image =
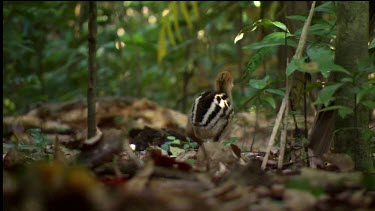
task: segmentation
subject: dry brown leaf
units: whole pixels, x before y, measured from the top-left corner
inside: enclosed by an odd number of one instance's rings
[[[193,150],[187,150],[185,151],[181,154],[177,156],[175,160],[180,162],[184,162],[189,159],[195,158],[197,154],[197,152]]]
[[[142,169],[130,180],[125,184],[125,188],[128,192],[135,193],[140,193],[144,191],[152,173],[154,172],[154,164],[153,160],[149,159],[146,163],[143,169]]]

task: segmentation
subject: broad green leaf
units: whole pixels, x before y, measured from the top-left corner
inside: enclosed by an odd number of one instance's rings
[[[325,104],[323,105],[328,106],[329,102],[330,102],[335,99],[333,96],[333,95],[336,91],[339,88],[344,84],[342,83],[337,83],[339,84],[335,84],[327,86],[326,86],[321,90],[317,99],[314,103],[315,104]]]
[[[369,45],[368,49],[370,50],[371,49],[375,48],[375,37],[374,37]]]
[[[338,112],[340,116],[340,117],[344,118],[348,115],[354,113],[352,109],[353,108],[351,108],[344,106],[334,105],[336,106],[330,106],[323,109],[319,110],[319,112],[326,111],[334,110],[338,110]]]
[[[346,116],[351,114],[354,113],[353,109],[348,107],[343,107],[339,109],[338,110],[339,115],[341,118],[345,118]]]
[[[196,162],[196,160],[194,159],[187,159],[185,162],[190,165],[194,165]]]
[[[194,149],[198,148],[198,143],[196,142],[189,142],[190,147]]]
[[[315,12],[323,12],[331,14],[336,14],[336,10],[337,10],[335,3],[336,2],[330,1],[327,2],[319,6],[314,9]]]
[[[318,63],[318,67],[325,78],[327,78],[329,76],[329,72],[341,72],[346,74],[350,76],[352,75],[351,73],[341,66],[334,63],[332,62],[334,61],[330,61],[328,62],[322,62]]]
[[[372,54],[367,57],[363,58],[358,61],[357,66],[358,71],[362,74],[373,74],[375,71],[375,54]]]
[[[244,36],[240,34],[244,34],[248,32],[253,31],[259,26],[272,26],[272,25],[277,27],[289,33],[289,31],[286,26],[286,25],[278,21],[272,21],[265,19],[261,19],[253,23],[253,25],[244,27],[238,34],[236,37],[242,36]],[[237,41],[240,40],[239,38]],[[235,41],[236,43],[236,38]]]
[[[269,96],[267,96],[262,99],[266,102],[274,109],[276,108],[276,103],[273,97]]]
[[[174,139],[174,140],[170,142],[170,144],[174,144],[179,145],[181,144],[181,141],[178,139]]]
[[[16,145],[15,144],[11,144],[3,143],[3,148],[8,148],[6,149],[15,148]]]
[[[267,39],[265,40],[270,39],[270,40],[273,39],[286,39],[284,38],[289,37],[294,36],[294,35],[290,33],[280,32],[275,32],[271,33],[264,37],[264,39]]]
[[[272,40],[274,41],[268,40],[263,40],[259,42],[254,43],[244,46],[243,49],[252,49],[254,50],[263,48],[268,47],[274,47],[282,45],[285,45],[285,41],[283,39],[280,39],[276,40]],[[292,47],[296,47],[297,45],[297,43],[291,40],[287,39],[287,45]]]
[[[340,81],[346,83],[353,83],[353,78],[349,77],[345,77],[340,80]]]
[[[324,22],[322,23],[318,23],[313,25],[309,27],[308,32],[309,35],[317,35],[325,37],[329,36],[333,33],[336,33],[333,27],[335,26],[330,24],[329,22]],[[302,29],[299,29],[295,31],[296,32],[292,34],[295,36],[300,36],[302,32]]]
[[[285,95],[285,91],[280,89],[266,89],[265,91],[269,92],[270,93],[278,95],[283,96]]]
[[[169,151],[170,143],[168,142],[163,143],[160,147],[161,148],[165,151]]]
[[[183,149],[186,150],[191,146],[187,143],[186,142],[183,146]]]
[[[295,71],[298,69],[301,70],[304,63],[305,58],[302,58],[298,59],[292,58],[292,60],[288,63],[286,71],[286,75],[289,76]]]
[[[268,26],[273,25],[283,30],[284,31],[290,32],[289,31],[284,23],[282,23],[278,21],[273,21],[266,19],[261,19],[257,21],[253,24],[256,26]]]
[[[171,151],[172,155],[177,156],[184,152],[185,152],[185,150],[177,147],[170,146],[170,153]]]
[[[286,16],[286,18],[292,20],[296,20],[300,21],[305,22],[307,18],[307,16],[299,15],[293,15],[289,16]]]
[[[323,84],[325,83],[321,82],[313,82],[310,84],[308,84],[305,91],[308,92],[309,92],[314,89],[323,87]],[[326,83],[325,85],[327,85]]]
[[[256,89],[263,89],[267,86],[269,78],[269,75],[267,75],[262,79],[261,80],[255,79],[251,79],[249,82],[250,86]]]
[[[351,73],[341,66],[334,63],[334,51],[331,50],[328,45],[310,45],[307,49],[307,53],[312,61],[316,62],[318,65],[318,69],[326,79],[329,75],[330,70],[331,71],[340,72],[344,73],[348,75],[351,75]]]
[[[264,58],[265,55],[269,52],[270,48],[263,48],[258,50],[257,50],[255,54],[253,55],[248,63],[247,70],[246,74],[247,74],[251,75],[259,66],[262,62]]]
[[[273,33],[272,33],[263,38],[260,42],[257,42],[244,46],[243,49],[258,49],[266,47],[270,47],[282,45],[285,45],[285,37],[288,37],[293,36],[293,35],[289,33],[285,34],[284,32],[275,32]],[[289,39],[286,40],[288,46],[295,47],[297,46],[297,43]]]
[[[320,187],[311,185],[313,183],[309,181],[309,179],[299,176],[298,177],[294,177],[287,181],[286,183],[286,187],[290,189],[294,189],[301,190],[309,192],[315,196],[317,197],[325,193],[324,189]]]
[[[229,140],[225,141],[223,141],[223,143],[226,147],[227,146],[231,144],[234,144],[238,139],[238,137],[231,137]]]
[[[365,85],[365,86],[361,88],[359,92],[357,93],[356,98],[356,104],[357,104],[361,101],[363,97],[370,93],[375,93],[375,86],[369,85]]]
[[[319,110],[319,112],[327,111],[336,110],[343,108],[343,106],[335,105],[333,106],[326,107],[324,108]]]
[[[362,104],[370,109],[375,109],[375,102],[374,101],[366,100],[361,102]]]
[[[172,140],[176,140],[176,137],[174,136],[167,136],[166,138],[169,140],[174,141]]]

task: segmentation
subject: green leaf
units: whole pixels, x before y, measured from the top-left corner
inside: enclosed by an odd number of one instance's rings
[[[174,136],[168,136],[166,138],[169,140],[173,140],[171,141],[176,140],[176,137]]]
[[[304,62],[305,58],[301,58],[299,59],[292,58],[292,60],[288,63],[286,71],[287,76],[289,76],[295,71],[298,69],[302,69],[302,66]]]
[[[274,109],[276,108],[276,103],[273,97],[269,96],[267,96],[262,99],[266,102]]]
[[[168,142],[163,143],[160,147],[164,150],[167,151],[169,151],[169,149],[170,143]]]
[[[250,26],[246,26],[239,32],[237,36],[241,34],[241,33],[245,34],[245,33],[253,31],[259,26],[272,26],[272,25],[277,27],[281,29],[285,32],[285,31],[289,32],[289,31],[286,26],[286,25],[278,21],[271,21],[267,19],[261,19],[257,21],[253,23],[254,24]]]
[[[341,66],[334,63],[334,51],[332,51],[328,45],[321,45],[313,44],[315,45],[310,45],[307,49],[307,54],[309,55],[310,59],[318,64],[318,69],[323,75],[326,79],[329,75],[329,72],[332,71],[340,72],[344,73],[348,75],[351,75],[351,73]]]
[[[288,37],[293,36],[293,35],[289,33],[285,34],[284,32],[275,32],[273,33],[272,33],[263,38],[260,42],[257,42],[244,46],[243,49],[258,49],[266,47],[272,47],[281,45],[285,45],[285,37]],[[286,39],[287,43],[286,43],[288,46],[295,47],[297,46],[297,43],[289,39]]]
[[[326,86],[321,90],[317,99],[314,103],[315,104],[325,104],[323,105],[328,106],[329,102],[330,102],[335,99],[333,96],[333,95],[336,91],[339,88],[344,84],[342,83],[337,83],[332,85]]]
[[[333,1],[329,1],[319,6],[314,9],[315,12],[322,12],[332,14],[336,14],[337,9],[335,3]]]
[[[198,143],[196,142],[191,142],[189,143],[191,147],[191,148],[195,149],[198,148]]]
[[[183,145],[183,149],[187,150],[190,146],[188,143],[186,143]]]
[[[343,107],[339,109],[338,112],[340,117],[343,118],[344,118],[348,115],[354,113],[354,110],[353,112],[352,108],[347,107]]]
[[[375,102],[374,101],[366,100],[361,102],[362,104],[370,109],[375,109]]]
[[[266,75],[263,79],[259,80],[255,79],[251,79],[249,82],[250,86],[256,89],[263,89],[267,86],[269,78],[270,78],[269,75]]]
[[[230,140],[225,141],[222,143],[226,146],[231,145],[229,144],[234,144],[238,139],[238,137],[231,137]]]
[[[286,16],[287,19],[300,21],[305,22],[307,18],[307,16],[299,15],[293,15],[289,16]]]
[[[375,48],[375,36],[370,43],[368,48],[369,50]]]
[[[280,89],[266,89],[265,91],[270,93],[278,95],[283,96],[285,95],[285,91]]]
[[[353,83],[353,78],[349,77],[345,77],[340,80],[340,81],[346,83]]]
[[[324,37],[328,37],[333,34],[336,33],[334,29],[334,25],[332,25],[328,22],[321,22],[323,23],[318,23],[313,25],[309,27],[308,32],[309,35],[316,35]],[[298,29],[292,34],[295,36],[300,36],[302,32],[302,29]]]
[[[282,23],[278,21],[273,21],[266,19],[261,19],[257,21],[253,24],[255,27],[255,28],[259,26],[269,26],[273,25],[283,30],[284,31],[290,32],[289,31],[284,23]]]
[[[244,145],[241,146],[241,151],[243,152],[247,151],[247,147]]]
[[[170,153],[171,151],[172,155],[177,156],[183,153],[184,151],[185,153],[185,150],[177,147],[170,146]]]
[[[319,112],[326,111],[334,110],[338,110],[338,112],[340,116],[340,117],[344,118],[348,115],[354,113],[352,109],[348,107],[344,106],[334,105],[336,106],[330,106],[323,109],[319,110]]]
[[[8,149],[13,148],[17,145],[14,144],[11,144],[3,143],[3,148],[7,148]]]
[[[312,186],[309,180],[305,178],[298,177],[294,177],[287,181],[286,186],[290,189],[295,189],[307,191],[311,193],[315,196],[319,196],[323,194],[324,194],[324,190],[322,188],[318,187]]]
[[[170,143],[173,144],[180,145],[181,144],[181,140],[177,139],[174,140]]]
[[[265,55],[269,52],[270,48],[262,48],[258,50],[257,50],[255,54],[252,57],[248,63],[247,70],[246,74],[247,74],[251,75],[259,66],[262,62],[264,58]]]
[[[375,86],[369,85],[368,84],[366,85],[361,89],[360,90],[357,94],[356,97],[356,104],[357,104],[361,101],[363,97],[370,93],[375,93]]]
[[[312,82],[311,84],[307,85],[306,90],[304,91],[309,92],[312,90],[314,90],[314,89],[323,87],[323,84],[325,83],[321,82]]]
[[[196,162],[196,160],[194,159],[187,159],[185,162],[190,165],[194,165]]]

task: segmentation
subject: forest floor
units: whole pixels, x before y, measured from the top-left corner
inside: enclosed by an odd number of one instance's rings
[[[354,171],[352,163],[345,155],[332,154],[330,160],[317,168],[310,168],[304,146],[306,140],[293,137],[293,129],[289,135],[282,169],[277,168],[279,149],[278,143],[273,147],[265,171],[260,168],[273,124],[274,119],[268,119],[263,115],[256,116],[248,113],[237,113],[231,131],[226,140],[220,143],[203,143],[204,149],[184,136],[187,119],[186,115],[170,109],[162,107],[146,99],[139,100],[117,97],[98,98],[97,107],[97,135],[87,140],[85,100],[78,100],[61,104],[44,104],[21,116],[8,116],[3,118],[3,210],[11,211],[16,210],[154,210],[180,211],[219,210],[225,211],[240,210],[375,210],[375,176]],[[135,145],[135,150],[131,149],[129,144]],[[313,118],[309,118],[307,122],[312,123]]]

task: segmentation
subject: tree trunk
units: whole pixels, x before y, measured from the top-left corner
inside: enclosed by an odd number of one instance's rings
[[[348,1],[348,2],[338,2],[337,27],[337,40],[335,62],[353,73],[358,72],[357,64],[359,60],[368,56],[368,43],[369,13],[369,2],[362,2]],[[367,129],[369,124],[368,110],[360,104],[355,104],[355,96],[347,86],[343,86],[338,92],[336,96],[336,105],[343,105],[354,109],[354,114],[348,116],[343,119],[337,114],[335,118],[335,126],[334,145],[337,152],[345,153],[351,156],[355,163],[356,169],[366,172],[373,172],[374,168],[369,146],[369,140],[364,140],[363,131]],[[367,82],[367,74],[360,74],[364,76],[357,81],[358,86],[359,85]],[[335,73],[336,82],[347,76],[341,73]]]
[[[89,79],[88,86],[87,101],[87,105],[88,111],[87,115],[88,135],[87,133],[88,138],[95,136],[96,132],[96,117],[95,113],[96,109],[95,102],[96,78],[96,61],[95,63],[96,57],[96,38],[97,28],[96,24],[97,10],[96,2],[93,1],[88,2],[89,8],[89,28],[88,43],[89,47],[88,52],[89,56],[88,57],[88,65]]]

